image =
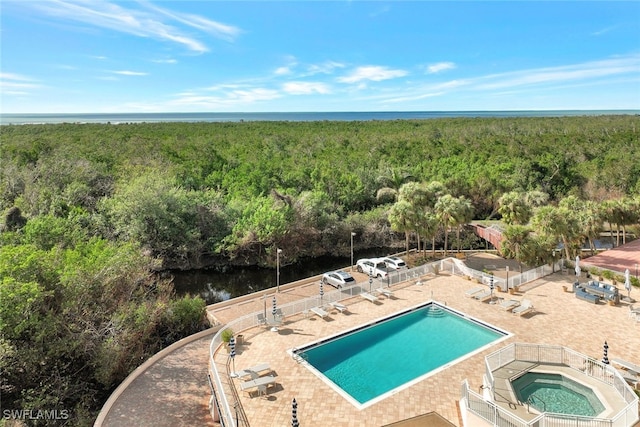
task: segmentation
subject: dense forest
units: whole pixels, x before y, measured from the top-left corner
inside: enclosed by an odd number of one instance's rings
[[[567,257],[585,240],[592,241],[604,227],[638,233],[640,218],[640,117],[628,115],[543,118],[462,118],[353,122],[276,122],[14,125],[0,126],[0,390],[4,407],[27,409],[67,408],[71,415],[70,425],[89,425],[107,395],[138,364],[173,341],[206,327],[202,299],[175,296],[171,282],[154,272],[175,268],[188,269],[230,264],[274,265],[276,248],[282,248],[281,261],[290,263],[307,256],[348,255],[351,232],[357,233],[358,248],[389,246],[392,242],[416,241],[425,252],[430,247],[459,248],[464,225],[474,220],[502,220],[507,238],[503,254],[527,263],[547,262],[560,241]]]

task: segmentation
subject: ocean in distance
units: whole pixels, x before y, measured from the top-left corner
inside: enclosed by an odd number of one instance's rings
[[[640,110],[533,110],[529,111],[400,111],[378,112],[295,112],[211,113],[207,112],[189,113],[104,113],[76,114],[0,114],[0,125],[75,123],[109,123],[113,124],[130,123],[181,122],[229,122],[262,121],[361,121],[447,118],[464,117],[471,118],[538,117],[587,116],[600,115],[640,115]]]

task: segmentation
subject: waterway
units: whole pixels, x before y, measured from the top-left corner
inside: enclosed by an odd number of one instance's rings
[[[209,304],[221,301],[277,286],[277,269],[254,267],[228,267],[225,271],[211,270],[172,271],[175,290],[178,295],[188,294],[201,296]],[[350,264],[350,257],[340,258],[326,256],[310,259],[290,265],[281,265],[279,269],[280,273],[280,285],[292,282],[338,269],[348,269]],[[378,257],[397,252],[397,249],[387,248],[375,248],[354,252],[354,264],[359,258]]]

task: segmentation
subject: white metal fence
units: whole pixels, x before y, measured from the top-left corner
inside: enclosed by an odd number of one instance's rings
[[[496,426],[512,426],[563,427],[567,426],[584,427],[628,427],[638,420],[638,397],[617,370],[599,361],[565,347],[519,343],[513,343],[485,357],[486,375],[493,393],[495,389],[495,382],[493,371],[514,361],[521,361],[535,363],[560,364],[567,366],[613,387],[621,398],[626,402],[626,406],[616,414],[607,419],[559,414],[543,413],[528,422],[513,416],[510,412],[470,390],[467,383],[463,383],[462,395],[470,411]]]
[[[412,268],[391,273],[387,278],[381,279],[372,278],[349,287],[327,292],[323,295],[322,302],[319,296],[315,296],[279,306],[285,317],[303,313],[318,305],[341,301],[384,286],[393,287],[408,286],[420,281],[421,277],[446,272],[456,275],[478,278],[488,285],[489,274],[468,268],[462,261],[454,258],[447,258],[442,260]],[[215,396],[218,401],[218,405],[212,405],[212,417],[213,415],[213,406],[219,408],[219,414],[220,422],[223,427],[248,427],[248,422],[237,419],[235,408],[232,412],[232,405],[239,405],[239,402],[235,402],[235,393],[227,388],[221,378],[227,372],[219,372],[214,360],[214,356],[217,349],[222,343],[221,334],[224,329],[232,329],[235,333],[260,325],[257,315],[261,313],[268,316],[268,312],[256,312],[236,319],[224,326],[213,338],[210,345],[210,370],[213,386],[216,390]],[[552,273],[552,266],[543,266],[508,279],[511,287],[516,284],[521,285]],[[505,281],[494,277],[494,286],[505,286]],[[230,405],[229,400],[235,403]]]

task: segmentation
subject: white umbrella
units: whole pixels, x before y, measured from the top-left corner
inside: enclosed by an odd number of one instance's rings
[[[606,341],[604,342],[603,351],[603,356],[602,363],[607,365],[609,364],[608,353],[608,347],[609,347]]]
[[[321,281],[320,280],[319,296],[320,294],[321,303],[322,305],[322,301],[324,293],[323,282]]]
[[[297,402],[295,398],[294,398],[292,402],[292,427],[299,427],[299,422],[297,418]]]
[[[626,269],[625,272],[625,279],[624,286],[625,288],[628,292],[628,297],[630,301],[631,282],[630,277],[630,273],[629,269]]]
[[[575,267],[575,272],[578,277],[581,275],[581,270],[579,265],[580,259],[580,257],[578,256],[576,256]]]
[[[235,360],[236,352],[235,350],[236,344],[234,336],[231,336],[229,343],[230,351],[229,355],[232,360],[233,366],[233,371],[232,376],[234,376],[235,372]]]

